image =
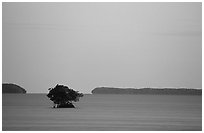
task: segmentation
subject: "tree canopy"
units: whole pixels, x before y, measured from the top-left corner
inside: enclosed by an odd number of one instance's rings
[[[75,102],[79,101],[79,98],[83,96],[83,94],[78,92],[79,91],[74,91],[74,90],[69,88],[69,87],[62,85],[58,85],[58,84],[53,88],[49,88],[48,91],[49,89],[49,94],[48,92],[47,97],[49,97],[52,102],[53,100],[54,104],[57,104],[58,106],[59,108],[59,106],[68,105],[74,105],[72,104],[73,100]]]

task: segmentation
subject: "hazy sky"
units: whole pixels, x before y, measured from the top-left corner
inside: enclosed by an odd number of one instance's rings
[[[3,26],[2,59],[2,82],[15,83],[23,87],[30,93],[47,93],[49,87],[54,87],[57,83],[65,85],[84,93],[90,93],[93,88],[101,86],[122,87],[177,87],[202,88],[202,3],[3,3],[3,17],[2,22]]]

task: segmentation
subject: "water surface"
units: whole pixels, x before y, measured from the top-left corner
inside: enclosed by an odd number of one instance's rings
[[[69,131],[80,130],[84,131],[91,130],[99,131],[103,130],[108,131],[124,131],[128,130],[143,131],[155,131],[160,130],[164,131],[191,130],[202,130],[202,96],[191,96],[169,95],[114,95],[110,94],[106,95],[96,94],[94,95],[88,94],[81,98],[79,102],[75,103],[76,108],[74,109],[69,108],[61,109],[51,109],[52,103],[46,96],[46,94],[2,94],[2,129],[7,131],[10,130],[23,130],[29,131],[44,130],[49,131],[60,130]]]

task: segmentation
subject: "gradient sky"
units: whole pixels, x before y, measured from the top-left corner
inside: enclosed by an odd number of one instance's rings
[[[122,87],[177,87],[198,88],[202,88],[202,4],[201,3],[3,3],[2,25],[3,29],[2,54],[2,83],[14,83],[19,85],[26,89],[28,93],[47,93],[49,88],[59,84],[66,85],[83,93],[90,93],[93,88],[101,86]]]

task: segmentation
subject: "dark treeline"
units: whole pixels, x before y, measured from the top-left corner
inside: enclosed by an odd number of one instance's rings
[[[2,93],[26,93],[26,90],[18,85],[10,83],[3,83],[2,86]]]
[[[138,89],[130,88],[120,88],[104,87],[98,87],[93,90],[92,91],[93,94],[144,94],[161,95],[202,95],[202,90],[200,89],[196,89],[180,88],[142,88]]]

